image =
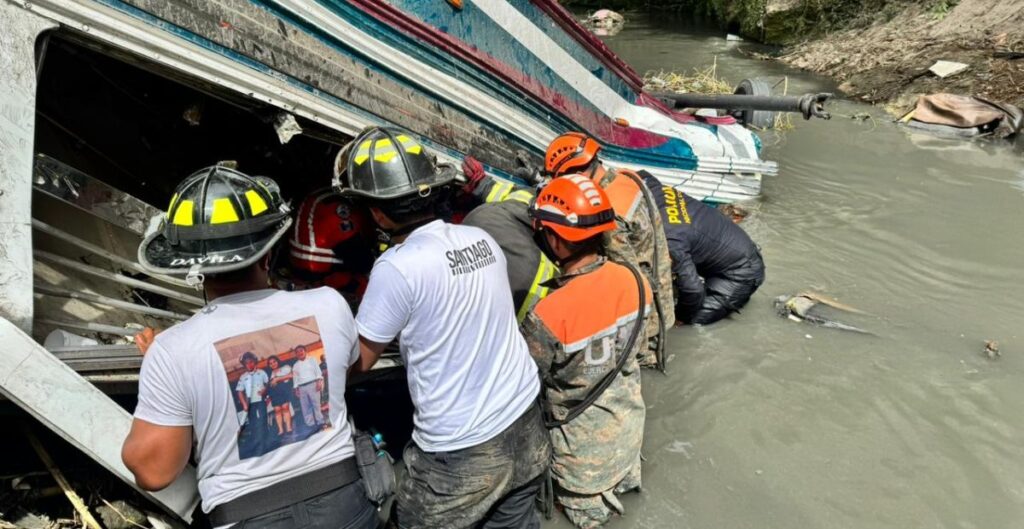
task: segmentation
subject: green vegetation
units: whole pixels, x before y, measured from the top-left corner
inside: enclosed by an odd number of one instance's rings
[[[707,16],[717,21],[728,31],[768,43],[777,44],[791,44],[840,29],[866,27],[875,22],[891,20],[909,5],[917,4],[929,9],[936,19],[942,19],[960,0],[674,0],[563,0],[564,4],[573,6],[604,7],[615,9],[634,8],[677,11]]]

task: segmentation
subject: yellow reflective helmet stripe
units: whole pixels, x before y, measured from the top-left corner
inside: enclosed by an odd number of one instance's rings
[[[220,224],[240,221],[238,215],[230,199],[226,198],[218,198],[213,201],[212,211],[210,221],[211,224]]]
[[[176,192],[172,197],[166,213],[166,218],[169,219],[171,218],[171,215],[174,210],[174,207],[179,195]]]
[[[266,202],[255,190],[249,189],[245,194],[249,204],[251,215],[256,216],[269,208]]]
[[[369,151],[372,141],[370,140],[366,140],[361,142],[359,146],[355,156],[353,160],[356,165],[362,165],[365,161],[369,159]]]
[[[360,143],[353,158],[355,165],[361,165],[370,159],[370,150],[372,145],[374,150],[373,155],[373,160],[377,162],[388,163],[394,160],[398,153],[397,148],[389,137],[375,140],[366,140]],[[401,134],[395,137],[395,138],[405,151],[411,154],[418,155],[423,152],[422,146],[407,135]]]
[[[417,155],[422,153],[422,146],[414,140],[403,134],[396,136],[396,138],[403,147],[406,152],[411,154],[415,154]]]
[[[175,225],[184,226],[193,226],[193,216],[194,202],[191,200],[182,200],[178,205],[173,217],[172,223]]]
[[[548,258],[542,251],[538,268],[527,295],[517,313],[517,320],[521,323],[534,305],[542,299],[549,293],[550,289],[542,284],[555,277],[559,270]]]

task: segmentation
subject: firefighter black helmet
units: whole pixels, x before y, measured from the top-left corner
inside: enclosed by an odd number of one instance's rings
[[[212,166],[195,172],[178,185],[165,215],[153,219],[138,252],[139,263],[150,271],[163,274],[198,276],[227,272],[247,267],[266,254],[287,230],[291,221],[276,184],[267,177],[251,177],[224,166]]]
[[[427,152],[422,145],[409,134],[395,129],[378,127],[365,128],[339,155],[335,170],[335,182],[342,194],[367,198],[378,201],[389,202],[430,197],[434,189],[453,183],[456,174],[454,168],[447,165],[439,166],[434,156]]]

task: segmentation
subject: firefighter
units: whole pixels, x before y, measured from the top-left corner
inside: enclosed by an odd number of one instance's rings
[[[438,218],[435,210],[454,181],[455,168],[439,167],[419,142],[406,133],[390,129],[371,128],[362,132],[348,148],[343,194],[365,201],[378,227],[389,233],[392,246],[376,261],[357,317],[361,356],[355,371],[369,370],[389,343],[398,337],[414,409],[414,431],[403,457],[408,477],[401,482],[395,509],[396,523],[401,529],[449,527],[539,527],[539,520],[534,505],[551,452],[538,401],[540,386],[537,370],[518,327],[506,271],[507,261],[494,239],[479,228],[448,223]]]
[[[357,307],[366,287],[374,255],[372,225],[368,211],[336,193],[333,189],[323,189],[310,194],[298,208],[288,243],[288,264],[287,271],[293,281],[304,288],[327,286],[339,291],[353,308]]]
[[[269,251],[291,226],[288,208],[266,184],[227,167],[215,166],[199,170],[178,185],[166,214],[155,218],[138,250],[139,263],[150,273],[185,276],[186,281],[202,289],[209,302],[199,313],[155,336],[142,363],[134,420],[122,448],[122,460],[142,489],[154,491],[167,487],[186,468],[195,439],[202,507],[214,527],[241,525],[258,528],[289,526],[374,528],[378,521],[375,507],[367,498],[354,457],[354,448],[344,396],[347,370],[357,359],[357,335],[354,318],[344,299],[332,289],[323,288],[294,292],[269,289]],[[332,375],[324,390],[328,395],[321,413],[332,427],[269,437],[266,364],[293,345],[314,346]]]
[[[503,252],[508,262],[507,272],[517,316],[517,320],[521,322],[532,307],[550,291],[544,284],[558,273],[558,269],[541,250],[534,238],[534,233],[528,211],[528,206],[534,195],[532,190],[525,188],[514,188],[513,184],[486,178],[482,165],[472,157],[467,157],[463,163],[463,172],[468,182],[462,187],[463,196],[473,202],[484,201],[472,209],[463,220],[463,224],[481,228],[494,238]]]
[[[552,291],[535,305],[521,327],[544,382],[545,415],[553,446],[552,473],[555,485],[555,498],[575,526],[588,529],[601,526],[623,508],[618,495],[641,487],[641,448],[646,410],[641,392],[640,354],[646,347],[645,314],[652,311],[652,297],[647,279],[633,265],[615,263],[602,255],[604,236],[616,229],[614,209],[607,194],[586,175],[570,175],[553,179],[539,194],[529,212],[548,255],[563,271],[552,283]]]

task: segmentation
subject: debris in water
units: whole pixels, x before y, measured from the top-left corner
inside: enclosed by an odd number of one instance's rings
[[[811,292],[802,292],[795,295],[783,295],[776,298],[773,303],[779,316],[799,322],[805,322],[824,327],[866,334],[873,334],[868,331],[843,323],[834,320],[822,314],[822,307],[826,307],[852,313],[863,314],[863,312],[823,295]],[[809,334],[805,338],[812,338]]]
[[[747,218],[750,214],[747,209],[734,203],[724,204],[718,206],[718,210],[728,217],[732,219],[734,223],[738,224]]]
[[[755,469],[755,474],[758,475],[762,475],[764,471],[761,469],[757,469],[756,471]]]
[[[999,349],[999,342],[992,340],[986,340],[984,343],[984,351],[983,351],[987,358],[994,360],[995,359],[1001,357],[1001,353]]]
[[[672,444],[665,448],[668,452],[681,454],[688,459],[692,458],[691,450],[693,449],[693,444],[690,442],[677,440],[672,442]]]
[[[805,334],[805,338],[807,339],[811,339],[814,337],[810,334]]]
[[[968,64],[950,61],[939,60],[928,69],[933,73],[940,78],[945,78],[962,72],[969,68]]]
[[[726,41],[737,42],[741,42],[745,40],[741,37],[737,35],[731,34],[727,34],[726,37]]]
[[[596,35],[601,36],[613,36],[620,32],[624,26],[624,19],[623,15],[608,9],[600,9],[589,16],[583,21],[584,25]]]

